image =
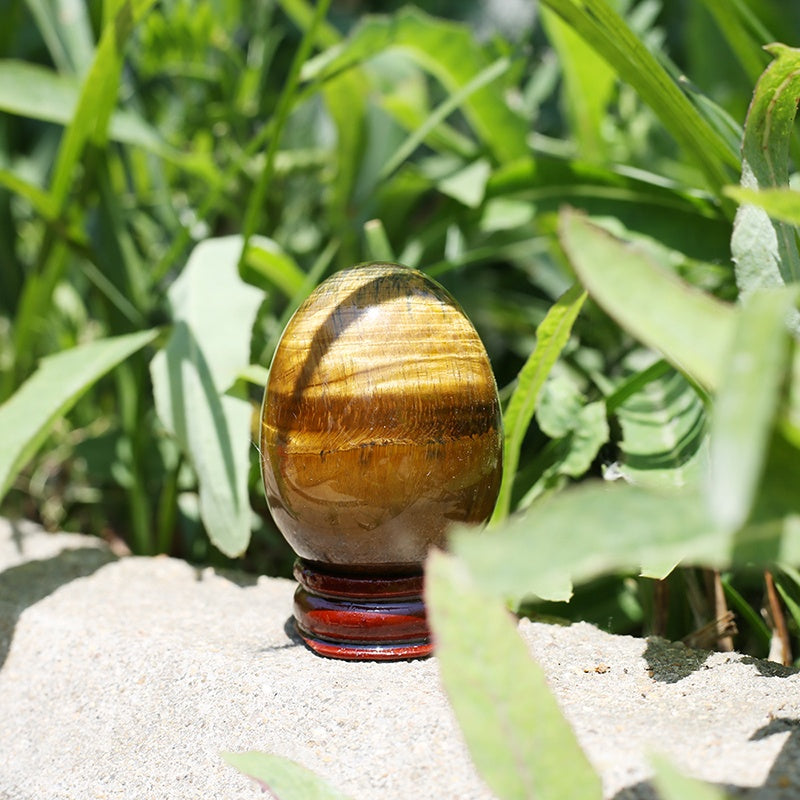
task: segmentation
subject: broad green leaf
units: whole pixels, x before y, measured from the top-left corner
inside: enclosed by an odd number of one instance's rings
[[[762,189],[752,189],[731,186],[725,188],[725,194],[731,197],[742,205],[746,204],[758,207],[767,213],[769,217],[800,227],[800,191],[786,187]]]
[[[640,486],[665,489],[697,485],[705,473],[707,466],[707,423],[704,403],[690,383],[677,371],[670,369],[648,382],[618,405],[615,411],[622,433],[620,444],[621,457],[616,468],[622,477]]]
[[[546,596],[553,586],[568,580],[580,584],[599,576],[621,572],[638,572],[643,564],[674,564],[684,560],[712,564],[725,558],[727,539],[711,524],[703,499],[692,492],[656,493],[620,481],[615,483],[586,482],[547,498],[512,518],[489,534],[471,535],[469,531],[455,531],[451,541],[453,553],[464,558],[479,584],[496,595],[519,600],[529,595]]]
[[[561,98],[578,151],[586,161],[604,163],[607,148],[603,138],[607,109],[614,91],[616,76],[605,60],[559,17],[545,6],[542,9],[542,20],[549,39],[558,55],[558,62],[563,73],[563,85]]]
[[[718,787],[681,774],[664,756],[652,756],[651,760],[654,770],[653,782],[661,800],[726,800],[731,796]]]
[[[155,338],[157,331],[148,330],[137,333],[93,342],[44,358],[36,372],[0,407],[0,499],[4,497],[16,476],[41,445],[57,420],[69,411],[82,394],[107,372]]]
[[[737,529],[749,515],[770,441],[789,354],[789,336],[786,324],[788,313],[799,293],[794,290],[761,290],[750,294],[737,318],[732,346],[724,362],[722,379],[715,400],[711,426],[711,461],[709,499],[712,516],[721,527]]]
[[[534,414],[538,397],[547,377],[569,339],[572,327],[586,298],[586,293],[576,284],[564,294],[552,307],[537,329],[537,341],[534,349],[519,374],[517,384],[504,415],[504,457],[502,482],[492,521],[496,522],[505,518],[511,510],[511,498],[514,479],[516,474],[523,440]]]
[[[176,438],[193,465],[198,477],[201,515],[212,542],[226,555],[237,556],[246,548],[250,534],[250,511],[247,481],[249,466],[251,406],[248,400],[225,394],[249,362],[252,328],[263,294],[240,279],[237,267],[242,248],[242,237],[234,236],[203,242],[194,249],[184,270],[168,292],[175,325],[166,348],[157,354],[151,364],[156,410],[163,424]]]
[[[536,410],[537,424],[544,434],[552,439],[564,437],[574,428],[575,419],[584,405],[584,399],[579,389],[575,383],[567,374],[557,374],[553,371],[543,386]]]
[[[551,438],[555,457],[552,464],[543,473],[544,486],[534,486],[520,503],[520,507],[525,507],[557,476],[566,476],[576,478],[583,476],[591,466],[600,449],[610,439],[605,401],[586,402],[575,384],[565,375],[557,375],[547,381],[540,396],[536,412],[537,423],[544,434]]]
[[[336,790],[310,770],[287,758],[258,751],[239,752],[222,752],[221,756],[226,762],[257,782],[276,800],[349,800],[347,796]]]
[[[761,190],[788,186],[789,175],[789,146],[792,138],[800,84],[800,50],[774,44],[767,49],[775,58],[762,75],[756,87],[747,117],[742,152],[741,186],[748,190]],[[731,245],[739,289],[744,295],[760,287],[778,286],[800,280],[800,261],[794,228],[787,223],[770,219],[768,211],[756,205],[744,204],[737,211]],[[794,327],[800,330],[800,320],[795,314]]]
[[[657,265],[641,250],[614,237],[581,215],[571,211],[566,211],[560,216],[560,241],[579,278],[595,301],[623,327],[645,344],[660,351],[668,361],[706,389],[713,390],[720,382],[720,368],[732,337],[735,314],[733,309],[691,286]]]
[[[399,48],[430,73],[453,95],[462,89],[481,72],[491,65],[491,60],[483,48],[477,44],[469,28],[464,25],[434,18],[409,5],[392,16],[366,17],[347,40],[306,63],[301,76],[306,80],[329,77],[344,69],[358,65],[389,48]],[[528,126],[524,118],[512,111],[504,100],[502,88],[492,84],[472,93],[465,101],[463,108],[471,126],[499,161],[507,161],[526,155],[528,151],[526,141]]]
[[[745,526],[733,535],[736,558],[743,563],[768,566],[778,563],[793,565],[800,564],[800,500],[792,476],[800,474],[800,448],[785,437],[780,429],[773,432],[765,458],[759,487],[754,497],[752,510]]]
[[[576,478],[583,476],[588,470],[596,457],[601,447],[608,441],[609,433],[605,403],[600,400],[584,405],[580,410],[568,435],[568,449],[559,466],[561,474]]]
[[[603,797],[601,783],[549,689],[543,670],[531,657],[503,603],[477,589],[463,564],[453,557],[434,550],[426,564],[426,602],[443,684],[478,772],[499,799],[536,798],[540,800],[561,800],[572,797],[590,800]]]
[[[557,14],[567,23],[615,69],[620,79],[630,84],[659,117],[664,125],[704,173],[710,187],[717,192],[727,183],[731,170],[738,168],[738,154],[730,150],[726,143],[686,97],[668,73],[607,0],[542,0],[543,5]]]
[[[75,174],[75,168],[87,143],[102,147],[108,139],[108,127],[116,102],[123,61],[123,48],[134,27],[144,16],[156,0],[126,0],[117,11],[116,15],[104,27],[91,65],[82,83],[80,94],[73,116],[64,132],[54,166],[50,191],[57,208],[63,208]]]
[[[793,484],[784,478],[800,469],[800,452],[779,440],[773,443],[754,511],[746,525],[734,533],[720,528],[712,521],[705,498],[692,489],[678,492],[657,492],[619,481],[611,483],[586,482],[543,500],[486,536],[469,530],[455,530],[451,538],[452,551],[465,560],[480,586],[497,595],[518,600],[570,579],[576,586],[603,575],[639,572],[643,565],[652,573],[657,567],[682,563],[723,569],[734,566],[768,566],[777,562],[796,563],[800,560],[800,504]]]
[[[286,296],[291,298],[303,286],[306,276],[294,259],[290,256],[273,240],[267,237],[253,236],[250,241],[242,266],[242,275],[244,279],[268,290],[274,287],[279,288]]]
[[[67,126],[75,114],[81,88],[74,78],[58,74],[43,66],[25,62],[7,59],[0,61],[0,110],[15,115]],[[140,147],[188,170],[196,171],[211,180],[216,175],[205,158],[182,153],[169,146],[147,122],[130,109],[120,109],[113,112],[108,127],[108,135],[111,140]]]

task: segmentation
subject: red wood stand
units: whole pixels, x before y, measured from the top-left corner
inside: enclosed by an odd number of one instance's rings
[[[318,564],[299,559],[295,564],[294,575],[299,584],[294,598],[294,616],[298,633],[313,651],[327,657],[349,660],[372,660],[387,661],[419,658],[429,656],[432,650],[422,596],[423,578],[421,573],[397,575],[373,576],[347,575],[330,572]]]

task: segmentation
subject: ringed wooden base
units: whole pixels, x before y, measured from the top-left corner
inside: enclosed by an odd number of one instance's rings
[[[348,660],[372,660],[391,661],[427,657],[432,650],[422,594],[423,582],[422,574],[395,576],[354,576],[328,572],[316,565],[300,559],[295,564],[294,575],[299,584],[294,597],[294,617],[298,633],[312,650],[322,656]]]

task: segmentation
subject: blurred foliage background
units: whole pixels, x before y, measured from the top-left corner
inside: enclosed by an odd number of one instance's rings
[[[587,213],[601,228],[641,249],[652,263],[713,298],[734,303],[741,294],[730,250],[736,206],[722,189],[740,180],[743,127],[756,82],[770,61],[768,42],[800,43],[800,5],[779,0],[578,0],[403,3],[204,0],[3,0],[0,39],[0,398],[23,420],[44,419],[29,430],[0,415],[0,439],[7,449],[3,514],[36,519],[47,527],[93,533],[140,554],[163,552],[194,561],[286,576],[293,556],[272,524],[263,498],[253,433],[266,369],[285,321],[310,289],[334,270],[373,259],[390,259],[425,270],[443,283],[462,304],[486,343],[504,402],[508,401],[539,340],[537,330],[554,304],[575,282],[576,263],[558,236],[559,212],[566,205]],[[709,388],[607,313],[590,293],[546,377],[518,445],[518,465],[507,477],[503,512],[523,512],[574,483],[596,478],[659,488],[695,485],[708,449]],[[765,655],[774,632],[760,570],[711,575],[687,568],[660,582],[616,571],[577,587],[571,603],[525,599],[529,613],[590,620],[618,632],[656,631],[679,639],[713,620],[728,599],[741,618],[738,646]],[[38,374],[42,358],[109,339],[124,343],[126,352],[84,351],[97,361],[84,379],[69,369]],[[789,570],[776,576],[790,610],[800,602],[800,586]],[[661,298],[655,293],[640,298],[644,313],[655,313]]]

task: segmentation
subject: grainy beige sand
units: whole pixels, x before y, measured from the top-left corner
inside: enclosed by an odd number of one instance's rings
[[[220,575],[167,558],[115,560],[93,538],[45,534],[33,526],[0,522],[0,796],[3,800],[263,798],[260,788],[221,761],[219,751],[259,749],[287,756],[318,772],[355,800],[480,799],[492,797],[474,771],[439,683],[436,659],[401,663],[347,663],[320,659],[299,644],[288,625],[293,585],[284,580]],[[522,622],[519,630],[546,670],[552,686],[589,757],[601,773],[607,798],[650,798],[648,752],[666,752],[684,771],[736,789],[736,796],[766,799],[800,797],[800,673],[734,654],[708,654],[660,641],[611,636],[585,624],[561,627]]]

